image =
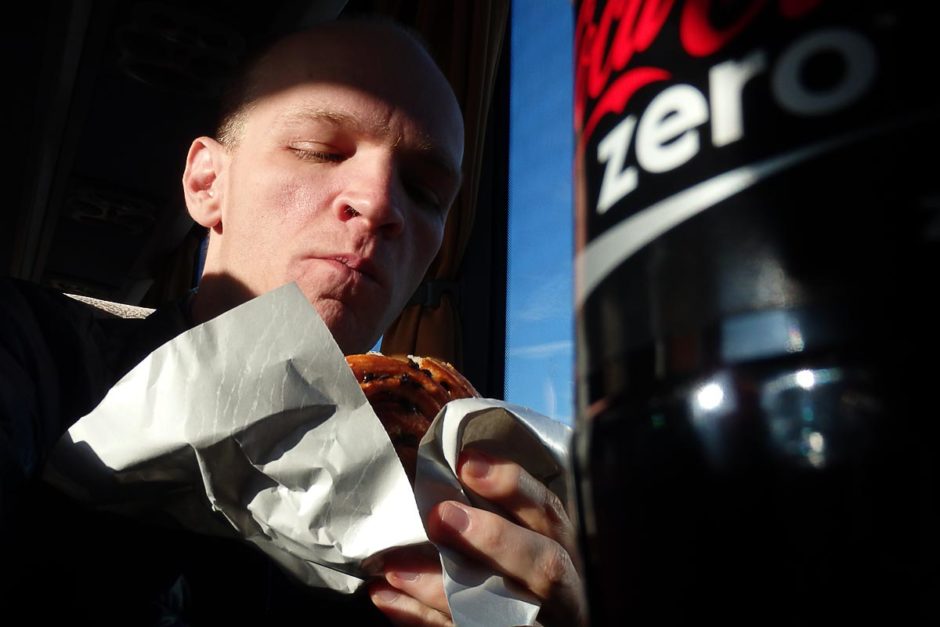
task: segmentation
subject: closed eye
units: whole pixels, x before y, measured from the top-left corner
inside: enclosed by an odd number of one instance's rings
[[[308,150],[297,148],[290,148],[300,159],[318,162],[341,162],[344,158],[342,154],[334,153],[320,151]]]
[[[405,190],[411,198],[421,205],[439,212],[444,210],[438,195],[431,189],[423,185],[414,183],[410,183],[406,181],[404,185]]]

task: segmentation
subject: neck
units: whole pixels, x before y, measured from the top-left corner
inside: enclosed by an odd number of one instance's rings
[[[203,323],[249,300],[255,296],[244,284],[227,274],[221,274],[205,273],[201,278],[198,291],[193,295],[190,305],[190,314],[192,323],[196,325]]]

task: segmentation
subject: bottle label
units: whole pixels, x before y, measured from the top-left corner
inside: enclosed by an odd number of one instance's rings
[[[601,2],[586,0],[577,9],[575,113],[579,210],[576,300],[579,306],[614,269],[656,238],[694,216],[767,180],[805,165],[821,155],[863,143],[936,115],[915,92],[920,87],[902,72],[885,70],[897,66],[895,39],[901,34],[897,10],[872,8],[872,3],[848,4],[821,0],[758,0],[731,2],[704,0],[628,0]],[[877,167],[863,176],[878,176]]]

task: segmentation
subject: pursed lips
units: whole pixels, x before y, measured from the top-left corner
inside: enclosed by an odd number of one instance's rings
[[[380,285],[385,284],[382,274],[377,265],[371,259],[353,254],[337,253],[333,254],[316,255],[314,258],[338,263],[370,280],[371,281]]]

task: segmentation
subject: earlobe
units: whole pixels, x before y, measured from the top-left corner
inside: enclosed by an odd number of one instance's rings
[[[216,230],[221,229],[221,183],[225,160],[225,148],[213,139],[206,137],[199,137],[191,144],[182,181],[187,208],[193,220],[205,227]]]

